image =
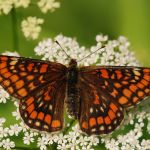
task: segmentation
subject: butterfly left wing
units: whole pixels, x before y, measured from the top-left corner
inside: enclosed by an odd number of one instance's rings
[[[19,99],[20,103],[19,107],[21,116],[25,123],[30,127],[42,131],[46,131],[50,132],[55,131],[62,129],[63,125],[63,111],[66,86],[66,67],[58,63],[27,58],[11,56],[0,56],[0,84],[10,95],[15,97]]]
[[[135,105],[139,102],[146,97],[150,95],[150,68],[130,67],[82,67],[79,72],[79,83],[81,102],[81,106],[80,110],[81,110],[79,122],[82,130],[89,134],[107,134],[114,130],[120,125],[124,117],[124,109]],[[88,93],[86,94],[83,93]]]

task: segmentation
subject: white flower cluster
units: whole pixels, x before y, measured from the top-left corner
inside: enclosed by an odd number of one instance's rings
[[[11,11],[13,7],[16,8],[21,7],[25,8],[29,7],[29,6],[31,2],[31,0],[0,0],[0,14],[4,14],[6,15]],[[55,1],[56,0],[40,0],[37,2],[37,6],[40,8],[41,12],[46,13],[49,11],[53,12],[55,9],[60,7],[60,3]]]
[[[44,23],[44,20],[41,18],[31,17],[31,16],[27,18],[28,19],[23,20],[21,24],[22,30],[22,31],[24,35],[27,39],[33,39],[33,40],[37,39],[41,30],[41,26],[40,25]]]
[[[86,47],[82,46],[80,47],[77,41],[74,39],[62,36],[63,35],[59,35],[54,38],[54,40],[50,39],[45,40],[39,43],[39,44],[35,49],[35,53],[40,56],[43,56],[44,61],[46,59],[53,61],[57,61],[63,64],[67,64],[69,63],[69,59],[61,49],[60,46],[54,41],[58,41],[62,47],[64,47],[68,55],[72,58],[77,59],[79,65],[83,65],[85,66],[94,64],[99,65],[114,65],[118,66],[122,65],[134,66],[138,65],[138,63],[134,56],[134,53],[129,51],[129,45],[130,45],[126,38],[121,36],[116,40],[108,40],[108,36],[98,35],[96,38],[97,44],[88,49]],[[81,61],[79,61],[92,52],[93,54],[86,58]],[[94,53],[94,51],[100,48],[105,45],[105,47]]]
[[[5,118],[0,118],[0,148],[6,149],[8,150],[18,145],[14,142],[12,136],[16,136],[23,135],[22,139],[24,144],[29,146],[35,144],[41,150],[50,149],[53,145],[55,149],[66,150],[94,150],[95,146],[97,146],[101,144],[105,144],[105,147],[109,150],[150,150],[150,139],[144,138],[144,131],[150,136],[150,104],[142,103],[136,110],[127,113],[125,119],[124,128],[119,129],[119,135],[114,134],[110,134],[104,137],[90,136],[84,135],[79,128],[79,124],[75,124],[74,120],[67,118],[69,122],[67,126],[64,130],[64,132],[58,133],[48,133],[38,132],[29,128],[23,123],[19,113],[19,105],[18,101],[14,100],[14,104],[16,107],[16,111],[12,112],[12,116],[17,120],[17,123],[9,126],[10,127],[3,127],[6,120]],[[97,44],[88,49],[84,47],[85,46],[80,47],[76,40],[71,38],[65,37],[63,35],[59,35],[53,39],[55,40],[49,39],[45,40],[39,43],[39,45],[35,49],[36,56],[37,55],[43,56],[43,59],[60,62],[64,64],[68,64],[69,60],[65,54],[60,48],[54,41],[57,40],[69,55],[73,58],[80,60],[86,56],[90,53],[103,46],[106,46],[82,61],[81,61],[79,65],[90,65],[94,64],[99,65],[116,65],[138,65],[138,64],[132,52],[129,51],[129,43],[124,37],[120,37],[116,40],[108,40],[108,36],[98,35],[96,38]],[[0,99],[7,99],[5,93]],[[18,119],[20,121],[18,124]]]
[[[13,3],[16,8],[20,7],[27,8],[29,5],[31,1],[32,0],[13,0]]]
[[[13,7],[17,8],[20,7],[27,8],[29,6],[30,2],[30,0],[0,0],[0,14],[2,14],[2,13],[6,15],[10,12]]]
[[[40,0],[38,3],[39,8],[40,8],[43,13],[47,13],[49,11],[53,12],[55,9],[60,7],[60,3],[55,1],[56,0]]]
[[[5,13],[3,14],[8,14],[11,10],[13,6],[12,7],[13,2],[10,0],[0,0],[0,14]]]

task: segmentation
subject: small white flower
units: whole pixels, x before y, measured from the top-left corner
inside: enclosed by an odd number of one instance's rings
[[[11,142],[9,138],[2,140],[2,144],[3,148],[7,150],[12,150],[10,149],[15,147],[15,144],[12,140]]]
[[[41,18],[31,17],[31,16],[27,18],[28,19],[23,20],[21,24],[22,30],[23,33],[26,38],[35,40],[36,39],[37,39],[41,30],[41,26],[39,25],[43,24],[44,20]]]
[[[150,140],[147,140],[143,139],[141,143],[141,147],[142,145],[141,149],[144,150],[149,150],[150,148]]]
[[[101,33],[101,35],[97,35],[96,37],[96,41],[99,42],[106,42],[108,40],[108,36],[107,35],[103,36]]]
[[[21,119],[20,112],[19,113],[19,108],[16,108],[16,111],[12,112],[12,117],[13,115],[16,119],[17,120]]]
[[[30,2],[30,0],[13,0],[13,3],[16,8],[20,7],[27,8],[29,6]]]
[[[4,118],[0,118],[0,127],[3,126],[3,125],[6,121],[6,119]]]
[[[0,0],[0,14],[2,14],[2,13],[7,15],[11,10],[13,6],[13,1],[11,0]]]
[[[47,13],[49,11],[53,12],[55,9],[60,7],[60,3],[55,1],[56,0],[40,0],[38,3],[38,7],[40,8],[43,13]]]
[[[24,144],[29,145],[30,145],[30,143],[34,142],[33,133],[29,134],[28,132],[25,132],[23,139]]]
[[[17,137],[19,133],[20,133],[22,129],[19,125],[18,127],[18,124],[14,124],[16,125],[10,125],[9,134],[11,136],[16,135]]]
[[[69,147],[70,146],[65,143],[60,143],[62,144],[58,144],[57,147],[58,150],[68,150]]]
[[[47,149],[46,145],[48,144],[48,140],[46,138],[40,137],[39,137],[37,141],[37,145],[40,149],[41,150],[46,150]]]
[[[0,103],[6,103],[7,99],[9,98],[9,94],[0,86]]]
[[[7,126],[6,128],[0,127],[0,138],[7,137],[8,135],[9,128]]]

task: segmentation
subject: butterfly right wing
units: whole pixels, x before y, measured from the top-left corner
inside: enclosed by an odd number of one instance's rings
[[[106,66],[102,67],[98,66],[96,67],[83,67],[79,72],[79,82],[80,94],[81,100],[80,117],[79,121],[81,129],[85,132],[89,134],[107,134],[111,132],[117,128],[121,123],[124,117],[124,110],[129,107],[134,106],[145,98],[150,95],[150,68],[134,67],[126,67]]]
[[[15,97],[20,100],[20,112],[21,116],[26,124],[30,127],[42,131],[46,131],[50,132],[60,130],[63,125],[63,111],[66,86],[66,67],[60,64],[47,61],[43,61],[32,59],[20,57],[8,56],[0,56],[0,84],[10,95]]]

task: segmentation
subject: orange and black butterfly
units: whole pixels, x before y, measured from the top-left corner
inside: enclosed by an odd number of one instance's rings
[[[20,103],[19,107],[21,116],[26,124],[31,128],[41,131],[54,132],[62,129],[64,122],[64,104],[66,104],[69,112],[73,117],[79,121],[81,130],[89,135],[94,134],[98,135],[103,134],[107,134],[115,130],[120,125],[124,118],[124,111],[129,107],[134,106],[146,97],[150,95],[150,68],[118,66],[96,66],[94,67],[90,66],[77,68],[77,60],[71,59],[68,67],[67,67],[59,63],[26,58],[21,57],[5,56],[0,55],[0,85],[11,95],[19,99]]]

